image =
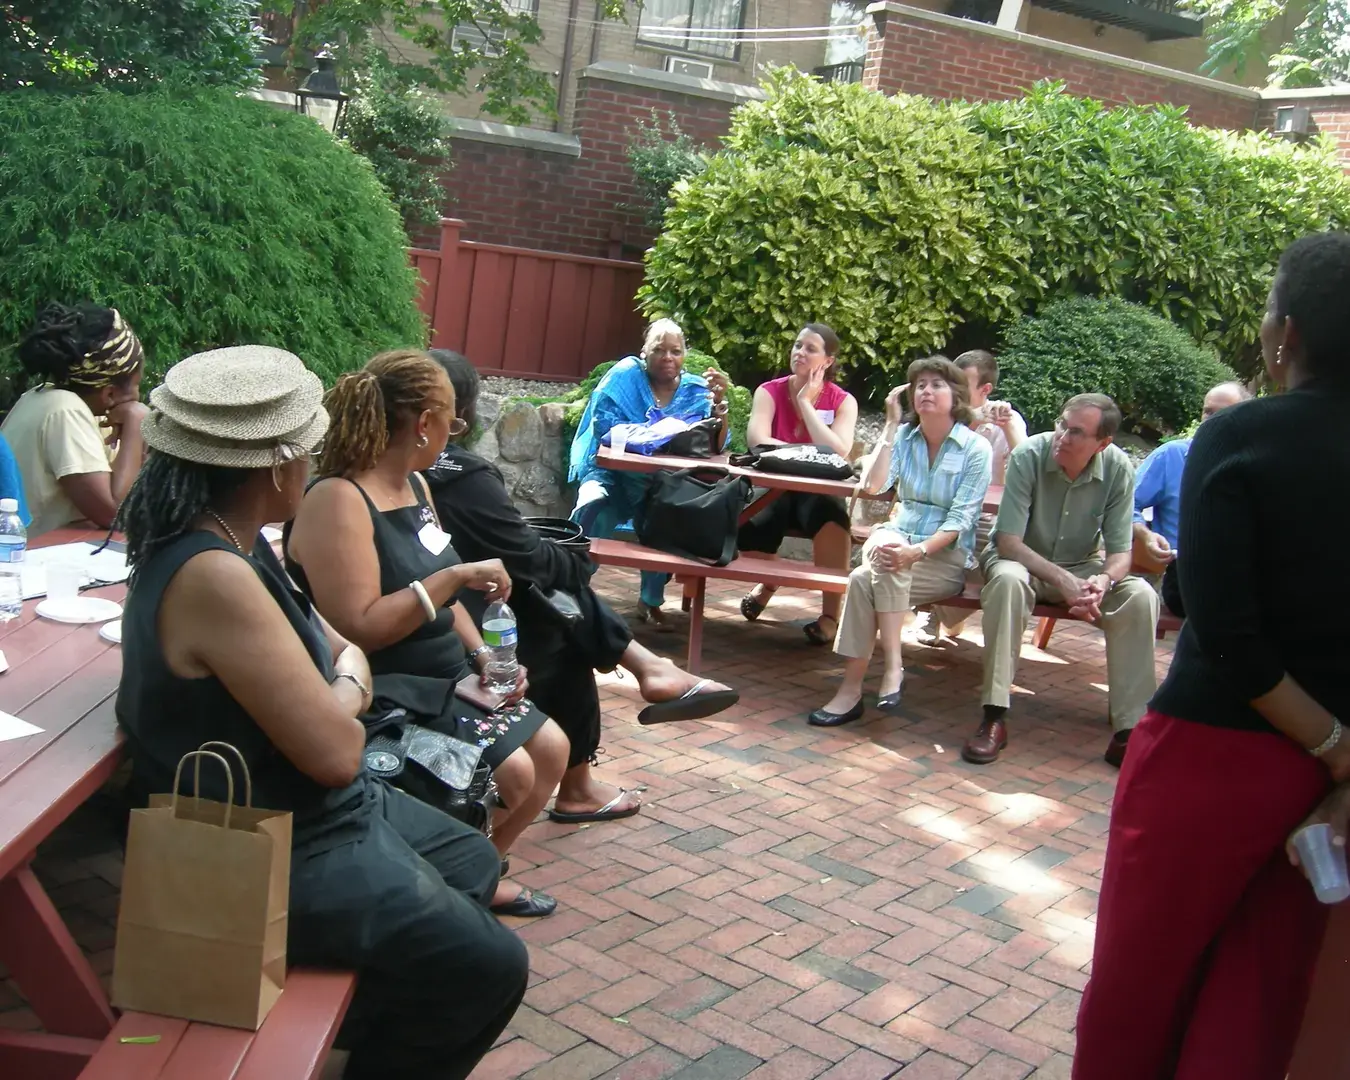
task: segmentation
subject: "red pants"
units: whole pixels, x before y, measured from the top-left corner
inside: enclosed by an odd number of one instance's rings
[[[1320,762],[1280,735],[1211,728],[1149,711],[1133,733],[1114,801],[1099,909],[1092,974],[1078,1016],[1074,1080],[1283,1080],[1297,1038],[1326,921],[1326,910],[1284,853],[1286,839],[1330,788],[1329,774]]]

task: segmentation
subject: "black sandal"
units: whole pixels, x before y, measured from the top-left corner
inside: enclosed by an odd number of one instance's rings
[[[669,634],[674,632],[676,628],[673,620],[668,617],[660,607],[653,607],[640,600],[637,609],[637,619],[644,624],[649,624],[659,633]]]
[[[740,603],[740,612],[747,621],[755,622],[765,609],[766,603],[757,600],[753,592],[744,596]]]
[[[803,631],[809,643],[813,646],[820,647],[832,644],[838,631],[838,620],[830,616],[821,616],[816,620],[803,626]],[[834,632],[827,636],[821,626],[821,621],[828,618],[835,626]]]

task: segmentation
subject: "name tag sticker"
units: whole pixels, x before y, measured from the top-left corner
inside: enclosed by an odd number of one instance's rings
[[[829,409],[816,409],[817,414],[822,423],[828,427],[833,424],[836,415],[835,410]]]
[[[450,536],[439,528],[435,523],[427,523],[418,533],[418,537],[423,546],[433,555],[440,555],[450,543]]]

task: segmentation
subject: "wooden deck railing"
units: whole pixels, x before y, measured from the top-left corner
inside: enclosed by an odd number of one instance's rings
[[[463,241],[460,237],[463,221],[442,218],[440,250],[413,248],[409,256],[422,278],[421,307],[431,323],[431,346],[463,352],[484,374],[557,381],[578,380],[598,364],[634,352],[640,347],[643,322],[633,300],[643,274],[643,264]]]

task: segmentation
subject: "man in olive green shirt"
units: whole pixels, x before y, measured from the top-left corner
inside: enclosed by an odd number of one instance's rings
[[[1122,414],[1106,395],[1084,394],[1068,400],[1054,431],[1035,435],[1018,446],[1009,457],[1003,494],[991,541],[981,559],[986,581],[981,593],[984,646],[983,720],[963,749],[963,758],[978,765],[994,762],[1007,743],[1006,716],[1027,620],[1036,602],[1064,603],[1074,616],[1098,623],[1106,637],[1110,720],[1115,731],[1105,758],[1117,767],[1123,760],[1128,734],[1143,714],[1155,690],[1154,644],[1159,608],[1157,594],[1141,579],[1128,577],[1132,561],[1133,469],[1127,455],[1112,443]]]

